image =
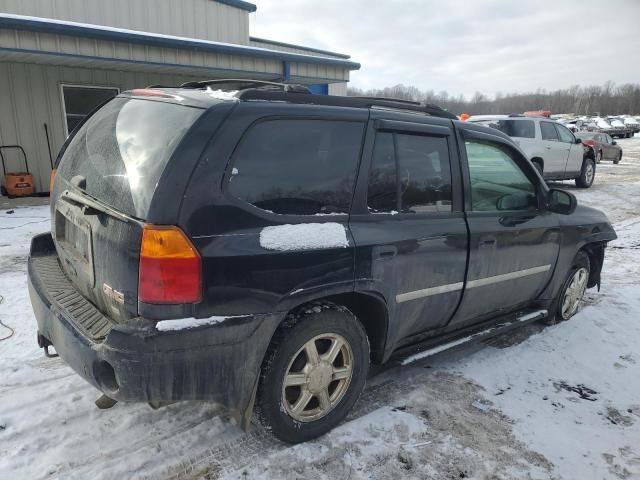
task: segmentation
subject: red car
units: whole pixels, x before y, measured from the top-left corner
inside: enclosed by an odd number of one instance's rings
[[[610,160],[617,164],[621,161],[623,152],[621,147],[617,143],[611,136],[605,133],[593,132],[576,132],[575,136],[581,139],[583,144],[592,150],[594,158],[597,164],[602,160]]]

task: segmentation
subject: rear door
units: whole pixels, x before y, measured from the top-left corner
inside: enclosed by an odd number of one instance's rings
[[[350,218],[350,227],[356,246],[356,289],[381,293],[387,302],[390,317],[389,340],[394,346],[416,340],[423,332],[445,325],[450,319],[460,300],[467,258],[467,233],[463,212],[458,158],[451,121],[372,111],[354,205]]]
[[[617,151],[612,144],[613,140],[612,137],[607,134],[600,134],[601,141],[603,150],[603,159],[609,160],[613,160],[617,153]]]
[[[560,141],[557,131],[553,122],[545,121],[540,121],[539,125],[544,155],[544,173],[556,176],[564,175],[566,163],[570,150],[568,146]]]
[[[156,186],[174,151],[186,133],[203,112],[202,109],[164,102],[122,97],[116,97],[99,110],[80,127],[65,147],[57,171],[51,204],[52,212],[52,233],[62,268],[78,290],[104,314],[117,321],[137,316],[138,263],[143,221],[147,219]]]
[[[462,169],[466,187],[465,206],[470,235],[469,246],[469,264],[462,303],[450,325],[463,327],[501,313],[527,304],[537,297],[551,278],[559,250],[559,224],[557,216],[543,209],[545,190],[532,166],[506,139],[468,129],[465,125],[461,131]]]

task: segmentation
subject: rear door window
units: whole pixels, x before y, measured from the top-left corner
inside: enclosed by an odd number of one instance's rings
[[[227,191],[235,197],[266,211],[278,214],[305,215],[339,214],[349,212],[365,124],[358,122],[295,119],[278,119],[259,122],[246,132],[235,151]]]
[[[384,132],[379,132],[376,137],[368,189],[368,209],[374,213],[429,213],[450,212],[452,208],[452,191],[450,162],[447,138],[442,137]]]
[[[82,125],[67,147],[58,168],[58,176],[68,181],[77,176],[83,177],[86,181],[85,193],[126,214],[145,219],[158,181],[172,154],[183,137],[204,110],[170,103],[118,97],[106,104]]]
[[[549,122],[544,122],[540,122],[541,136],[542,140],[553,141],[557,141],[559,140],[557,132],[553,123]]]
[[[525,138],[535,138],[535,123],[531,120],[500,120],[489,125],[503,132],[510,137]]]

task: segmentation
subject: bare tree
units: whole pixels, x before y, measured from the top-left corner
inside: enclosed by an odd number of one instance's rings
[[[456,114],[466,113],[477,114],[518,113],[534,110],[549,110],[555,113],[573,113],[578,114],[599,113],[603,115],[631,114],[636,115],[640,114],[640,84],[625,84],[617,87],[611,80],[600,86],[582,86],[575,85],[567,89],[560,89],[549,92],[543,89],[528,93],[497,93],[493,99],[480,92],[476,92],[470,100],[466,100],[463,95],[454,96],[443,90],[437,93],[432,90],[423,91],[413,86],[397,85],[380,89],[363,90],[356,88],[348,88],[348,95],[375,96],[437,104]]]

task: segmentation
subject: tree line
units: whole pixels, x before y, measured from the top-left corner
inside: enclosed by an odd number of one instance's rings
[[[452,96],[445,91],[422,90],[414,86],[397,85],[380,89],[365,90],[351,87],[347,90],[349,96],[374,96],[414,101],[438,105],[457,115],[462,113],[475,114],[500,114],[521,113],[526,111],[549,110],[553,113],[571,113],[582,115],[598,113],[602,115],[640,114],[640,84],[629,84],[617,85],[610,81],[601,86],[573,86],[569,88],[550,91],[539,89],[534,93],[497,93],[493,99],[478,91],[469,100],[462,95]]]

